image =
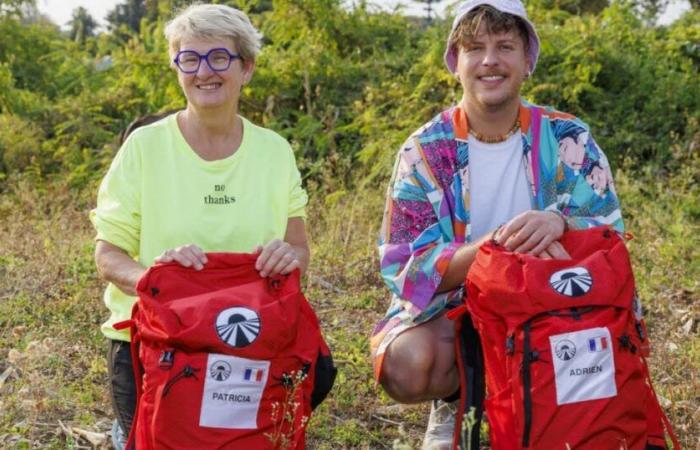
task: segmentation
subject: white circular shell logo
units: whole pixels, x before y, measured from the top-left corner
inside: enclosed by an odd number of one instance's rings
[[[550,282],[551,287],[561,294],[570,297],[578,297],[587,293],[592,286],[593,282],[591,275],[584,267],[574,267],[558,271],[551,275],[549,282]]]
[[[216,319],[216,330],[220,338],[230,346],[238,348],[250,345],[259,335],[261,326],[259,317],[257,313],[250,309],[242,307],[234,307],[223,310],[219,313]]]

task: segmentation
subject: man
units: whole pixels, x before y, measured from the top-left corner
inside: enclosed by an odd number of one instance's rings
[[[459,5],[445,51],[445,63],[463,87],[463,96],[458,105],[443,112],[413,134],[400,149],[387,196],[387,203],[379,241],[382,276],[394,295],[386,316],[376,327],[371,340],[376,379],[393,399],[405,403],[433,401],[423,449],[450,448],[454,425],[454,403],[460,394],[454,354],[454,325],[442,313],[461,301],[463,282],[479,247],[492,237],[511,251],[547,258],[570,258],[558,240],[568,228],[583,228],[607,224],[622,232],[623,225],[608,163],[593,139],[586,124],[570,115],[528,104],[520,96],[521,86],[535,69],[539,52],[539,39],[520,0],[470,0]]]

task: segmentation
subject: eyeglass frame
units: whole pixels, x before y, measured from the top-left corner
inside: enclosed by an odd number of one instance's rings
[[[174,63],[182,73],[189,74],[197,73],[200,69],[202,60],[204,59],[211,70],[215,72],[223,72],[229,69],[232,62],[237,59],[243,61],[243,57],[240,54],[232,53],[226,48],[213,48],[205,54],[201,54],[193,50],[182,50],[178,52],[173,60]],[[216,51],[225,51],[229,58],[226,68],[218,69],[213,68],[209,60],[209,55]],[[180,65],[179,57],[184,53],[192,53],[198,56],[199,60],[195,70],[189,71],[184,70]]]

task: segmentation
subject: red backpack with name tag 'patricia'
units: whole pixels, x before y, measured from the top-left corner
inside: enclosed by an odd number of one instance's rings
[[[313,408],[325,398],[333,383],[335,372],[329,350],[322,337],[317,318],[300,289],[299,272],[274,278],[261,278],[254,266],[257,255],[224,253],[209,253],[205,269],[197,271],[173,263],[157,265],[148,270],[137,285],[139,301],[134,305],[132,319],[114,326],[132,329],[132,354],[137,382],[137,409],[127,448],[146,449],[304,449],[305,427]]]
[[[482,246],[468,274],[465,305],[450,312],[468,339],[458,339],[458,351],[466,355],[472,372],[462,404],[464,410],[474,405],[478,417],[484,407],[488,418],[492,450],[534,449],[539,450],[666,450],[664,427],[678,450],[679,445],[653,391],[645,358],[649,351],[649,343],[636,292],[628,253],[623,238],[606,226],[565,233],[560,241],[571,256],[571,260],[543,259],[507,251],[493,242]],[[479,448],[477,427],[469,438],[473,448]],[[487,395],[484,400],[480,394],[485,382]],[[465,346],[475,346],[479,349],[464,352]]]

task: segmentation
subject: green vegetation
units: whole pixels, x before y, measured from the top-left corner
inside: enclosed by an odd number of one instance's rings
[[[95,273],[92,260],[92,230],[87,219],[98,184],[116,151],[116,135],[138,115],[185,106],[168,61],[162,27],[175,0],[146,1],[139,15],[126,6],[111,15],[110,31],[93,36],[86,15],[76,16],[72,36],[31,15],[30,1],[0,0],[0,412],[0,448],[74,448],[90,444],[77,429],[106,432],[111,418],[104,360],[107,345],[98,330],[107,313],[100,301],[103,285]],[[245,89],[241,112],[252,120],[281,132],[293,144],[311,199],[308,224],[313,242],[313,260],[304,289],[318,312],[341,371],[335,390],[311,421],[308,448],[390,448],[395,440],[410,449],[418,444],[428,414],[425,406],[397,407],[373,384],[368,354],[368,336],[387,306],[387,293],[378,275],[374,245],[383,207],[383,193],[396,150],[409,133],[458,98],[458,87],[441,63],[447,25],[376,12],[370,5],[344,11],[337,0],[244,0],[232,2],[248,12],[267,38],[252,84]],[[612,161],[628,229],[637,237],[630,245],[655,347],[651,363],[657,389],[686,449],[700,441],[700,241],[700,11],[691,12],[671,26],[655,26],[629,2],[616,2],[592,15],[576,15],[575,2],[529,1],[530,14],[539,25],[543,46],[539,67],[525,88],[527,99],[577,114],[591,124],[595,138]]]

